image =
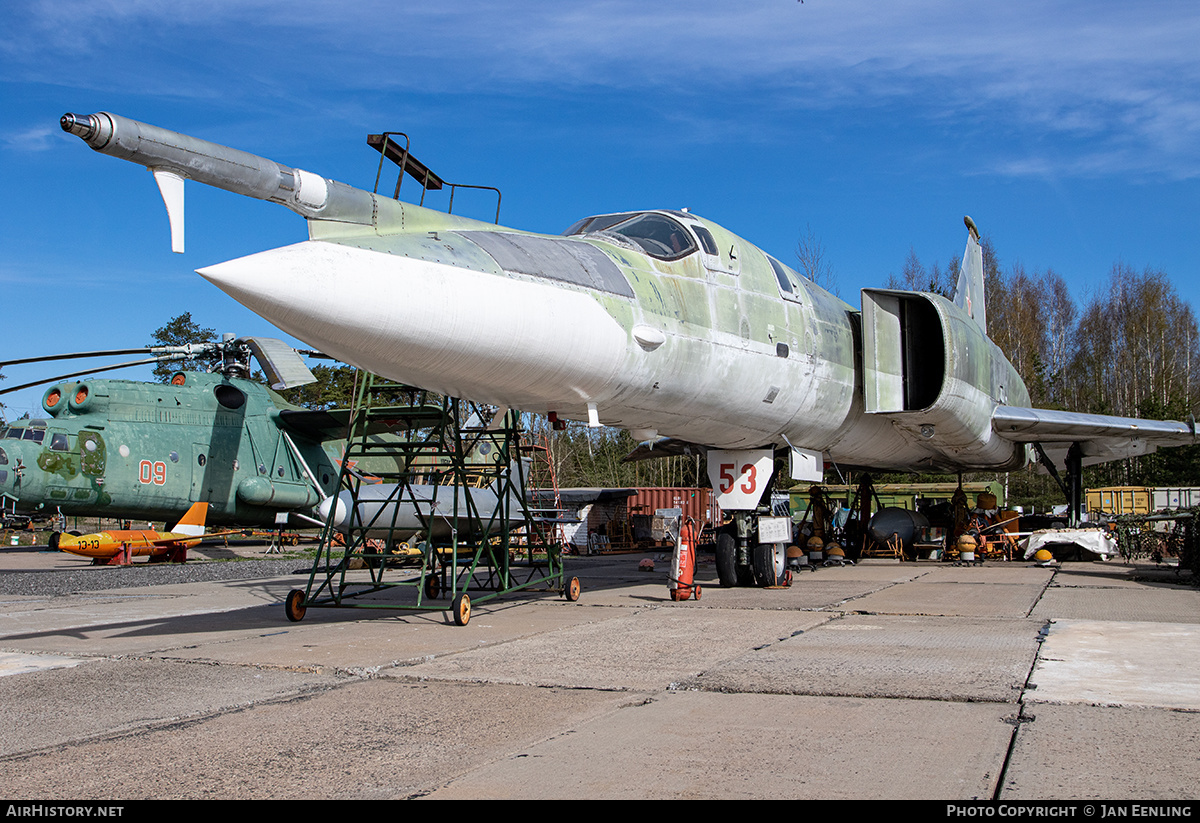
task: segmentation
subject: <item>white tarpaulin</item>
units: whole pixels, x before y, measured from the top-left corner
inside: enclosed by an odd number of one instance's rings
[[[1024,540],[1024,559],[1031,559],[1038,550],[1051,544],[1073,544],[1100,556],[1104,559],[1117,554],[1117,545],[1115,539],[1105,532],[1097,529],[1057,529],[1036,531]]]

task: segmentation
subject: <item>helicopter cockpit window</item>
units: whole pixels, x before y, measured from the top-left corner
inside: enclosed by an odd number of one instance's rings
[[[0,465],[8,465],[8,459],[7,455],[4,450],[0,447]]]
[[[24,439],[39,443],[43,442],[46,431],[43,429],[27,428],[24,432]]]
[[[50,447],[51,451],[70,451],[70,449],[67,435],[65,433],[58,432],[52,433]]]

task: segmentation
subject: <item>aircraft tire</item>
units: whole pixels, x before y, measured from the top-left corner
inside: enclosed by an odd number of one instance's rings
[[[471,610],[470,597],[465,593],[461,593],[455,597],[452,605],[452,609],[455,623],[459,626],[466,626],[470,619]]]
[[[288,620],[292,622],[298,622],[302,620],[306,614],[305,593],[303,590],[296,589],[289,592],[285,602],[285,610]]]
[[[736,542],[734,536],[728,531],[722,530],[716,535],[715,552],[715,562],[720,585],[724,588],[734,587],[741,582],[736,563]]]
[[[760,543],[755,546],[753,552],[753,563],[755,577],[759,586],[764,587],[771,587],[785,585],[786,565],[786,551],[782,549],[782,544],[766,543]]]

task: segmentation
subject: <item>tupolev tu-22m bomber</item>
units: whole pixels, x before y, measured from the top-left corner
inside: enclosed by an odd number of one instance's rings
[[[199,274],[289,334],[345,362],[396,380],[457,397],[629,430],[643,443],[640,456],[704,452],[718,501],[734,522],[717,533],[717,567],[723,586],[751,579],[772,586],[783,573],[788,529],[766,506],[777,453],[788,454],[794,479],[820,480],[825,463],[882,470],[958,471],[1018,469],[1036,456],[1049,471],[1066,468],[1068,500],[1079,512],[1081,466],[1196,442],[1194,422],[1158,421],[1033,409],[1023,380],[987,334],[979,234],[971,219],[955,297],[887,289],[862,289],[860,310],[840,301],[773,257],[711,221],[681,210],[634,211],[583,218],[560,236],[532,234],[429,209],[356,188],[260,157],[108,113],[63,116],[61,126],[97,151],[144,165],[153,172],[168,208],[174,250],[183,249],[183,180],[187,179],[283,205],[308,219],[309,240],[200,269]]]

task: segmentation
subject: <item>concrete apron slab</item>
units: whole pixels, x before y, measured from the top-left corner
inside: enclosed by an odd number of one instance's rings
[[[772,643],[830,619],[824,614],[771,611],[724,611],[665,607],[629,613],[616,611],[613,618],[572,626],[387,672],[397,676],[447,680],[641,691],[661,690],[758,646]]]
[[[967,583],[1044,585],[1053,579],[1055,570],[1032,562],[1018,561],[988,561],[981,565],[971,565],[957,566],[952,564],[940,563],[929,568],[929,573],[920,577],[921,582],[932,583]]]
[[[0,652],[0,677],[28,673],[56,668],[67,668],[76,666],[83,662],[86,658],[20,653],[6,653]]]
[[[1059,564],[1056,568],[1056,573],[1053,586],[1137,587],[1146,585],[1148,578],[1154,578],[1161,582],[1182,582],[1171,569],[1148,569],[1143,565],[1128,565],[1119,561],[1095,561],[1090,563],[1070,562]]]
[[[788,588],[764,589],[752,587],[723,589],[705,587],[700,601],[689,600],[679,605],[693,608],[722,609],[802,610],[838,610],[851,607],[858,599],[894,584],[888,582],[841,580],[801,572]],[[670,603],[669,598],[664,596],[661,602]]]
[[[1197,794],[1195,765],[1200,757],[1200,713],[1129,707],[1109,707],[1039,704],[1025,709],[998,799],[1002,801],[1023,800],[1108,800],[1121,799],[1183,801],[1192,802]]]
[[[845,604],[847,608],[866,613],[1024,618],[1029,615],[1051,579],[1052,572],[1038,568],[1015,568],[1010,565],[994,569],[985,567],[939,568],[910,582],[895,585]]]
[[[991,799],[1012,734],[1012,705],[690,692],[678,690],[589,722],[459,777],[428,796],[433,799],[557,799],[781,799],[785,798],[866,799]],[[586,764],[585,768],[564,768],[558,764]]]
[[[370,799],[399,798],[423,795],[470,771],[536,745],[555,733],[570,734],[572,728],[642,699],[625,693],[445,683],[407,683],[391,679],[350,679],[337,686],[245,705],[234,710],[78,741],[26,755],[0,771],[0,796],[42,799]],[[562,764],[541,763],[539,769],[546,775],[563,769]]]
[[[21,708],[6,712],[5,724],[0,724],[0,756],[50,748],[93,738],[169,725],[218,712],[301,694],[337,683],[335,677],[261,668],[253,669],[199,665],[158,660],[91,659],[71,668],[47,669],[20,677],[0,677],[0,705]]]
[[[1033,612],[1033,616],[1045,619],[1109,620],[1127,622],[1200,623],[1200,589],[1182,586],[1143,585],[1136,587],[1065,587],[1053,586],[1047,590]]]
[[[1195,664],[1200,658],[1200,625],[1139,622],[1053,620],[1030,679],[1031,689],[1024,698],[1030,702],[1141,706],[1200,711],[1200,671]]]
[[[685,685],[714,691],[927,698],[938,700],[1016,702],[1037,652],[1041,622],[1024,620],[848,615],[769,645],[765,645],[709,669]]]
[[[143,654],[207,642],[222,642],[241,634],[258,635],[286,626],[281,600],[295,580],[283,578],[250,581],[162,586],[73,595],[35,603],[7,603],[0,611],[0,647],[5,650],[88,655]]]
[[[492,601],[473,611],[467,627],[457,627],[448,612],[426,611],[391,611],[369,612],[329,609],[319,610],[328,619],[313,622],[314,609],[299,623],[278,622],[273,631],[225,638],[213,637],[210,642],[164,652],[163,656],[179,659],[258,666],[275,666],[368,675],[503,644],[506,648],[523,637],[557,631],[575,625],[619,619],[625,611],[582,606],[564,601],[549,600],[529,602]]]

